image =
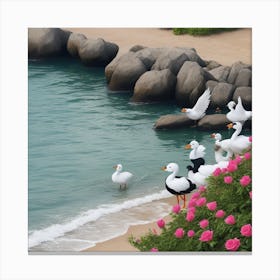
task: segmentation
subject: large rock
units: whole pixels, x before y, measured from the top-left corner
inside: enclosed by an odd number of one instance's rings
[[[226,66],[220,66],[218,67],[217,67],[209,71],[210,74],[217,80],[223,82],[227,81],[228,76],[230,71],[230,67]]]
[[[207,70],[209,71],[218,67],[222,65],[216,61],[212,60],[209,61],[205,61],[206,65],[206,70]]]
[[[116,44],[104,41],[102,38],[93,38],[82,41],[79,50],[79,56],[83,64],[87,65],[88,66],[105,66],[111,62],[117,54],[119,48]]]
[[[235,88],[233,85],[227,83],[221,82],[220,82],[213,88],[211,96],[211,107],[215,108],[217,107],[222,108],[227,106],[228,102],[232,100],[233,93]]]
[[[170,69],[171,72],[175,75],[177,75],[181,67],[185,61],[190,60],[186,53],[184,51],[177,48],[173,48],[171,49],[166,49],[161,52],[157,59],[152,67],[152,70],[157,70]]]
[[[198,63],[199,65],[204,66],[206,65],[204,61],[199,57],[194,49],[184,48],[163,48],[165,49],[161,49],[161,52],[158,57],[151,69],[153,70],[157,70],[170,69],[171,72],[175,75],[177,75],[181,67],[185,61],[194,61]]]
[[[235,85],[238,87],[244,86],[247,87],[252,85],[252,71],[250,69],[244,68],[245,69],[241,69],[238,74],[235,81]]]
[[[190,119],[184,114],[180,115],[166,115],[162,116],[158,119],[154,125],[154,129],[175,129],[177,128],[188,127],[194,124],[194,121]]]
[[[158,71],[154,70],[145,72],[137,81],[134,88],[134,93],[131,101],[138,102],[150,102],[161,101],[165,100],[170,99],[174,96],[175,87],[176,83],[176,78],[168,68],[164,70]]]
[[[67,44],[67,49],[70,55],[74,57],[79,57],[79,50],[83,42],[83,41],[87,40],[87,37],[85,35],[78,33],[72,33],[69,37]]]
[[[215,87],[216,87],[219,82],[217,81],[212,80],[208,80],[206,83],[206,88],[209,88],[211,92],[212,92]]]
[[[65,31],[59,28],[28,28],[28,58],[35,58],[54,57],[63,55],[68,54],[66,46],[69,37],[71,33],[69,31]]]
[[[187,55],[189,57],[190,61],[196,62],[202,67],[206,67],[206,62],[199,56],[194,48],[185,48],[179,47],[181,48],[177,48],[183,50]]]
[[[176,95],[176,100],[179,105],[183,106],[192,107],[196,102],[198,98],[202,95],[206,88],[205,85],[208,80],[215,80],[215,78],[201,67],[198,63],[190,61],[186,61],[181,68],[177,76]]]
[[[236,63],[232,64],[230,72],[228,76],[227,81],[228,83],[235,84],[236,79],[240,70],[245,69],[250,69],[251,67],[251,66],[247,64],[243,64],[245,63],[238,61],[240,62],[234,62]]]
[[[145,48],[147,48],[147,47],[140,45],[135,45],[129,49],[129,51],[134,52],[136,52]]]
[[[206,115],[201,119],[199,120],[198,124],[198,128],[204,130],[212,130],[213,132],[217,130],[223,130],[227,129],[227,126],[226,126],[229,122],[225,114],[214,114],[210,115]]]
[[[162,49],[160,48],[144,48],[140,50],[135,52],[135,56],[140,59],[145,66],[147,70],[150,70],[153,65],[158,57],[162,51]]]
[[[233,101],[235,101],[237,103],[239,95],[241,97],[243,106],[246,110],[252,110],[252,88],[250,87],[237,87],[233,95]]]
[[[113,91],[133,91],[136,82],[142,74],[146,72],[147,70],[145,66],[141,60],[134,55],[136,54],[132,52],[128,52],[120,58],[115,61],[114,59],[105,69],[106,78],[109,84],[108,85],[109,89]]]

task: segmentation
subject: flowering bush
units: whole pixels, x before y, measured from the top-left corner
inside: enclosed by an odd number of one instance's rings
[[[246,153],[246,156],[242,155],[233,159],[225,170],[218,170],[213,175],[208,178],[208,187],[200,189],[188,197],[187,209],[182,209],[177,206],[175,206],[170,214],[173,219],[168,223],[159,223],[160,231],[158,234],[154,234],[152,230],[148,233],[140,238],[140,241],[132,236],[129,238],[131,244],[141,251],[224,251],[228,252],[243,251],[252,251],[252,186],[251,153]]]

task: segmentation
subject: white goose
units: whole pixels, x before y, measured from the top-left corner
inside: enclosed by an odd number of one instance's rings
[[[195,189],[196,187],[192,182],[192,181],[185,177],[179,176],[178,175],[179,171],[179,167],[177,163],[170,163],[166,166],[162,167],[162,170],[169,172],[173,172],[166,178],[165,183],[166,188],[171,194],[176,195],[177,199],[177,203],[179,204],[180,197],[184,201],[183,208],[187,207],[186,206],[186,197],[185,195]]]
[[[199,144],[195,139],[185,146],[185,149],[192,149],[189,155],[189,158],[195,167],[190,168],[192,169],[194,173],[198,171],[198,169],[201,165],[205,164],[204,155],[205,157],[205,148],[204,146]]]
[[[121,172],[123,168],[122,164],[118,164],[112,168],[116,169],[116,170],[112,175],[112,181],[120,185],[120,189],[121,189],[123,185],[125,189],[127,186],[128,181],[133,177],[133,174],[129,172]]]
[[[230,139],[226,139],[222,140],[222,137],[220,133],[215,133],[211,134],[211,138],[213,138],[217,141],[215,141],[215,159],[217,163],[221,161],[227,161],[232,157],[233,153],[233,152],[230,148]],[[223,156],[223,152],[225,151],[227,153],[226,156]]]
[[[236,103],[234,101],[230,101],[227,105],[230,111],[226,114],[227,119],[232,122],[241,122],[243,125],[244,123],[244,122],[252,117],[252,111],[246,111],[243,106],[242,103],[241,97],[239,95],[237,106]],[[234,107],[235,105],[235,109]]]
[[[196,103],[193,108],[183,108],[182,107],[181,112],[187,113],[186,114],[190,119],[194,120],[198,120],[205,116],[206,113],[205,113],[209,105],[210,101],[210,97],[211,97],[209,88],[207,88],[203,94],[199,97]]]
[[[235,131],[232,135],[230,139],[230,147],[234,154],[240,154],[245,150],[246,150],[251,146],[251,142],[249,141],[249,137],[243,135],[239,135],[242,129],[242,125],[241,122],[235,122],[234,126],[233,123],[231,123],[226,126],[230,129],[231,128],[235,129]]]

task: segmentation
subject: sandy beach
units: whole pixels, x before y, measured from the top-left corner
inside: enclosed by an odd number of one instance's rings
[[[119,48],[117,57],[129,51],[129,49],[135,45],[140,45],[150,47],[194,47],[203,60],[214,60],[223,65],[229,66],[238,61],[250,64],[252,63],[252,30],[247,28],[234,31],[207,36],[196,37],[188,35],[181,35],[177,36],[173,34],[171,30],[155,28],[68,28],[63,28],[73,32],[85,34],[88,38],[95,38],[99,37],[111,42],[118,44]],[[155,229],[159,230],[155,220],[153,223],[131,226],[125,234],[107,241],[95,244],[97,245],[83,251],[88,252],[135,252],[138,250],[129,244],[128,239],[131,234],[136,238],[146,233],[151,229]],[[170,212],[176,201],[174,196],[163,201],[170,204]],[[167,221],[170,217],[163,218]]]
[[[145,224],[130,226],[127,232],[124,234],[118,237],[102,242],[96,244],[96,246],[88,248],[89,249],[84,250],[84,252],[96,252],[94,253],[103,252],[135,252],[139,251],[128,242],[128,238],[132,235],[136,238],[138,238],[147,233],[151,230],[155,229],[160,234],[160,230],[157,225],[155,220],[155,222]],[[164,199],[160,201],[170,204],[170,213],[173,205],[177,204],[175,195],[171,197]],[[167,223],[171,220],[171,216],[164,216],[166,217],[162,217]]]
[[[234,31],[211,35],[212,36],[203,36],[195,37],[187,34],[181,35],[174,35],[171,30],[155,28],[63,28],[74,32],[81,33],[90,38],[103,38],[104,40],[116,43],[119,47],[119,51],[117,57],[129,51],[130,48],[135,45],[140,45],[150,47],[188,47],[195,48],[198,54],[205,60],[214,60],[220,63],[220,64],[229,66],[237,61],[241,61],[245,63],[251,64],[251,54],[252,34],[252,30],[248,28],[241,29]]]

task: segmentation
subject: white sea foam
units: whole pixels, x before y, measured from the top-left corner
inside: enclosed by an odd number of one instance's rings
[[[29,238],[29,248],[39,245],[44,242],[48,241],[52,241],[56,239],[65,235],[65,234],[77,229],[82,226],[90,222],[93,222],[109,214],[116,213],[123,210],[128,209],[135,207],[157,200],[165,198],[170,197],[170,193],[165,190],[163,191],[142,197],[137,198],[125,201],[119,204],[108,204],[100,205],[98,208],[89,210],[78,215],[68,222],[60,224],[55,224],[48,227],[40,230],[36,230],[30,233]]]

